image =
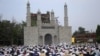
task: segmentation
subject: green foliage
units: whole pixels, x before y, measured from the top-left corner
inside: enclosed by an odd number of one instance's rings
[[[24,29],[23,28],[26,23],[24,22],[20,23],[12,22],[8,20],[3,20],[1,21],[0,22],[0,45],[22,45],[23,43],[23,31]]]
[[[100,42],[100,37],[99,35],[96,39],[99,44]]]
[[[85,28],[81,27],[79,27],[78,30],[80,34],[86,33],[85,32]]]
[[[81,27],[79,27],[77,32],[76,30],[73,34],[73,36],[77,35],[78,34],[85,34],[86,33],[85,28]]]
[[[73,34],[73,36],[77,35],[78,33],[78,31],[75,31]]]
[[[97,37],[100,36],[100,25],[98,25],[96,31],[96,35]]]
[[[98,39],[96,39],[99,44],[100,42],[100,25],[98,25],[96,31],[96,38]]]

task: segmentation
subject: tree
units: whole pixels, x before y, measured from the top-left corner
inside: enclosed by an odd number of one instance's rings
[[[97,25],[96,34],[97,37],[100,36],[100,25]]]
[[[78,33],[78,31],[75,31],[73,34],[73,36],[77,35]]]
[[[0,14],[0,22],[2,19],[2,14]]]
[[[73,34],[73,36],[77,35],[78,34],[85,34],[86,33],[85,28],[81,27],[79,27],[77,32],[76,30]]]
[[[97,25],[96,34],[96,39],[99,44],[100,42],[100,25]]]
[[[6,44],[6,45],[10,44],[11,37],[13,33],[12,33],[11,29],[12,30],[10,21],[6,20],[2,20],[0,24],[0,40],[2,44]]]
[[[78,30],[80,34],[84,34],[85,32],[85,28],[81,27],[79,27]]]
[[[0,45],[14,45],[12,44],[17,45],[22,45],[23,43],[23,39],[24,35],[23,37],[24,34],[23,33],[24,27],[26,24],[27,23],[23,21],[22,23],[18,23],[14,21],[12,22],[8,20],[1,20],[0,23]]]
[[[100,43],[100,37],[99,35],[96,39],[97,42]]]

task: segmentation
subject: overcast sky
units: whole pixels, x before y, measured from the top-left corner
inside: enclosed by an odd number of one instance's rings
[[[29,0],[31,5],[31,12],[36,13],[38,9],[40,9],[42,13],[46,13],[46,11],[51,11],[53,9],[55,13],[55,16],[60,18],[58,18],[58,19],[60,23],[60,25],[63,25],[64,13],[64,8],[63,8],[65,3],[65,1],[68,7],[68,13],[69,25],[72,26],[72,30],[73,32],[78,29],[79,26],[81,26],[85,28],[86,30],[90,31],[92,31],[90,30],[95,31],[98,24],[100,24],[100,0]],[[21,22],[22,20],[25,21],[26,19],[26,6],[27,0],[0,0],[0,14],[1,14],[3,15],[3,19],[12,20],[12,17],[14,17],[16,21]]]

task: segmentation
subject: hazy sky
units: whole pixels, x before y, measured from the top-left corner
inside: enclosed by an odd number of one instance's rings
[[[51,11],[53,9],[55,13],[55,16],[60,18],[58,18],[58,19],[61,25],[63,25],[64,12],[64,8],[63,8],[65,3],[65,1],[68,7],[68,11],[69,25],[72,26],[72,30],[73,32],[78,29],[79,26],[81,26],[85,28],[87,30],[92,31],[90,30],[95,31],[98,24],[100,24],[100,0],[30,0],[31,8],[31,12],[36,13],[38,9],[40,9],[42,13],[46,13],[46,11]],[[17,20],[15,21],[21,22],[23,19],[25,22],[26,18],[26,6],[27,0],[0,0],[0,14],[1,14],[3,15],[3,19],[12,20],[12,16],[13,17]]]

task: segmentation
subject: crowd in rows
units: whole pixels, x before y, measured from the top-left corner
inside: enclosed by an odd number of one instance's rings
[[[79,45],[67,45],[63,44],[61,45],[55,45],[57,46],[53,45],[49,46],[50,45],[41,46],[43,45],[33,46],[8,46],[0,47],[0,56],[100,56],[100,48],[97,46],[93,44],[85,44],[81,45],[83,44]]]

